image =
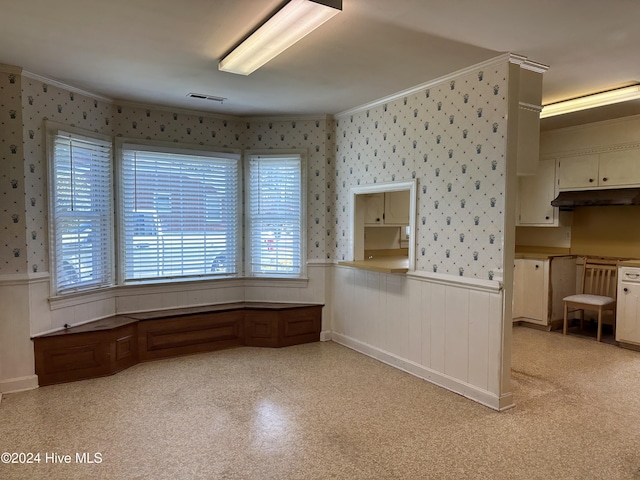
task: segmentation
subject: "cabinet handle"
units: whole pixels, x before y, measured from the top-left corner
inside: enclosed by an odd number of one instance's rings
[[[590,178],[589,181],[591,183],[595,180],[592,178]]]
[[[623,290],[626,294],[628,292],[628,288],[624,288]]]
[[[545,219],[548,220],[551,218],[548,216],[546,216]]]
[[[606,181],[609,179],[606,177],[605,177],[601,180]]]
[[[535,265],[535,269],[539,269],[539,265]]]

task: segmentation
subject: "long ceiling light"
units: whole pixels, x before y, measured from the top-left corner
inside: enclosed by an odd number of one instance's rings
[[[305,0],[292,0],[269,19],[229,54],[218,63],[219,70],[242,75],[248,75],[284,51],[341,11],[342,7],[342,0],[327,0],[323,1]]]
[[[583,110],[617,103],[640,98],[640,85],[629,86],[573,99],[550,104],[543,107],[540,118],[544,118]]]

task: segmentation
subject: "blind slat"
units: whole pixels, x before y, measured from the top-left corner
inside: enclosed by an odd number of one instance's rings
[[[301,244],[302,230],[302,161],[300,157],[255,156],[250,158],[248,172],[249,243],[250,257],[248,269],[250,275],[268,275],[299,276],[302,271]]]
[[[126,145],[123,154],[122,200],[124,214],[123,218],[124,274],[125,280],[164,279],[237,274],[238,219],[239,167],[237,159],[141,149]]]
[[[75,136],[60,131],[53,138],[52,199],[52,229],[54,245],[53,257],[54,289],[56,295],[113,284],[112,251],[113,212],[112,195],[112,165],[111,144],[105,141]]]

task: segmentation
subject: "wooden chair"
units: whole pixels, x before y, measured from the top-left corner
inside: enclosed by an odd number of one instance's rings
[[[612,310],[614,317],[613,321],[614,335],[615,333],[616,293],[617,289],[616,281],[617,262],[584,258],[584,267],[582,277],[582,293],[568,296],[564,298],[564,321],[563,334],[567,334],[569,308],[573,311],[580,311],[580,321],[582,326],[585,310],[594,311],[598,313],[597,342],[601,341],[602,327],[602,315],[604,311]]]

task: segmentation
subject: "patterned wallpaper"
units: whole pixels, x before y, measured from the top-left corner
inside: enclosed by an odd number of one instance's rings
[[[25,230],[25,177],[23,160],[21,90],[22,79],[20,73],[4,72],[0,74],[0,230],[0,272],[8,274],[25,273],[27,266],[27,253]]]
[[[418,185],[416,251],[416,269],[476,278],[493,279],[494,270],[502,268],[502,249],[503,237],[508,62],[506,62],[432,86],[421,91],[379,106],[338,118],[336,130],[336,207],[338,211],[335,247],[337,260],[346,259],[348,252],[348,214],[350,190],[352,186],[417,179]]]
[[[45,119],[99,133],[110,135],[112,130],[108,122],[110,114],[110,104],[28,78],[22,77],[22,100],[23,122],[22,141],[24,148],[24,176],[25,188],[24,209],[26,221],[28,272],[48,272],[48,213],[46,139],[44,124]]]
[[[48,271],[46,168],[44,118],[107,135],[243,149],[308,149],[307,253],[310,260],[346,259],[348,248],[348,203],[350,187],[357,185],[418,179],[417,269],[477,278],[492,278],[492,272],[502,267],[502,251],[508,62],[465,75],[379,106],[334,120],[240,119],[115,104],[70,91],[10,72],[0,73],[0,140],[2,215],[0,242],[0,274]]]
[[[326,120],[255,120],[227,119],[216,116],[115,104],[70,91],[13,73],[1,72],[0,77],[0,115],[2,119],[0,137],[2,151],[1,178],[3,185],[0,190],[3,200],[0,240],[0,274],[48,271],[47,206],[47,169],[44,124],[45,119],[107,135],[239,149],[307,149],[309,153],[308,162],[307,218],[308,226],[307,253],[310,260],[326,259],[331,256],[327,250],[326,231],[331,209],[326,200],[325,183],[333,152],[332,125]]]

